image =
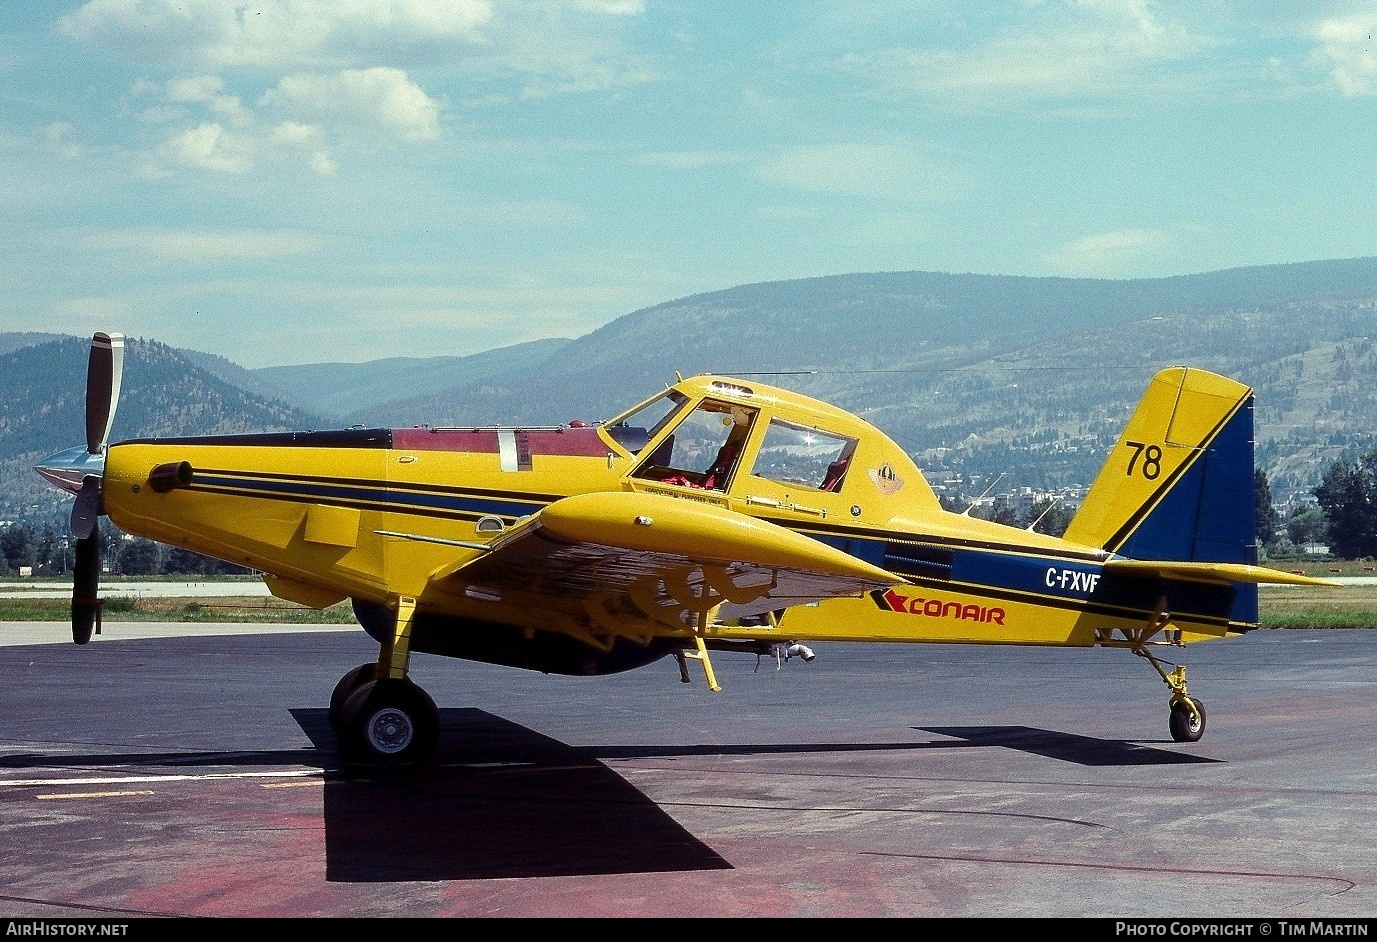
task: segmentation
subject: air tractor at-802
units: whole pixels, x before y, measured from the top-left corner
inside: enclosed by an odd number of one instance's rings
[[[1168,729],[1178,743],[1199,740],[1207,722],[1203,703],[1187,691],[1185,666],[1167,670],[1159,651],[1241,634],[1258,626],[1259,583],[1334,584],[1258,565],[1254,531],[1253,392],[1235,380],[1184,365],[1160,370],[1146,391],[1064,534],[1057,537],[945,510],[907,453],[869,423],[832,405],[746,379],[712,375],[681,378],[606,422],[545,427],[373,428],[108,441],[124,361],[122,335],[97,333],[89,357],[86,443],[43,460],[37,472],[76,496],[71,521],[78,548],[73,601],[73,640],[85,644],[99,628],[99,518],[104,515],[123,531],[255,569],[278,597],[316,608],[350,600],[360,626],[378,643],[378,658],[345,671],[331,697],[330,714],[344,754],[357,763],[407,766],[428,760],[440,735],[437,705],[408,675],[412,657],[421,653],[569,675],[602,675],[674,660],[683,683],[700,670],[709,689],[720,690],[713,659],[733,653],[813,656],[812,645],[829,642],[948,643],[1121,648],[1146,658],[1169,688]]]

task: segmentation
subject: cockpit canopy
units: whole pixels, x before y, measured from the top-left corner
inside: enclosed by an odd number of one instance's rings
[[[609,422],[604,428],[610,437],[640,459],[630,475],[637,478],[715,491],[727,491],[739,475],[747,475],[795,488],[835,492],[841,488],[859,441],[856,435],[781,416],[778,408],[767,409],[751,401],[751,388],[713,380],[701,399],[672,388]],[[767,404],[778,407],[778,401],[770,398]]]

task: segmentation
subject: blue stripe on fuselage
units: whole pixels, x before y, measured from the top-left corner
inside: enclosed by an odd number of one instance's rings
[[[1234,586],[1181,580],[1165,580],[1150,576],[1106,575],[1101,566],[1060,556],[1052,557],[884,540],[828,536],[812,531],[802,531],[827,544],[924,585],[999,600],[1022,601],[1124,616],[1141,615],[1145,621],[1165,602],[1165,613],[1214,621],[1257,622],[1254,592],[1237,592]]]
[[[517,501],[459,493],[442,493],[388,488],[384,485],[362,481],[346,483],[323,479],[286,480],[257,478],[196,470],[192,487],[251,493],[255,497],[303,502],[314,501],[370,505],[389,512],[406,513],[442,513],[466,516],[489,514],[516,519],[534,513],[546,505],[548,501]]]

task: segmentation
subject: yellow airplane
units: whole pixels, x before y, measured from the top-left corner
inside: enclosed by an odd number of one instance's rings
[[[1063,536],[1056,537],[945,510],[906,451],[864,420],[823,402],[750,380],[712,375],[682,378],[607,422],[550,427],[378,428],[142,439],[107,444],[123,363],[123,336],[97,332],[88,365],[87,445],[51,455],[35,470],[76,495],[71,521],[78,548],[73,605],[73,640],[85,644],[100,627],[98,518],[106,514],[121,530],[258,570],[275,596],[318,609],[349,599],[360,625],[379,645],[379,657],[344,674],[331,695],[330,715],[345,755],[357,762],[411,766],[430,757],[440,737],[437,706],[407,674],[412,655],[421,652],[571,676],[616,673],[674,657],[685,684],[694,659],[712,691],[720,690],[711,658],[721,651],[813,659],[811,644],[826,642],[934,642],[1124,648],[1147,659],[1169,688],[1169,733],[1179,743],[1200,740],[1207,722],[1202,702],[1188,694],[1184,665],[1168,671],[1153,649],[1236,635],[1257,627],[1259,583],[1335,584],[1258,565],[1254,529],[1253,390],[1201,368],[1172,367],[1156,374]]]

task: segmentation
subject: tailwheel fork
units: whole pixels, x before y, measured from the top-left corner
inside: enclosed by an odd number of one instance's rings
[[[382,645],[376,664],[362,665],[345,675],[338,684],[332,702],[337,698],[342,701],[332,712],[344,754],[350,759],[383,766],[415,765],[429,758],[439,739],[439,710],[428,694],[408,677],[410,633],[416,609],[415,598],[401,597],[396,602],[396,620],[390,640]]]
[[[1169,674],[1161,662],[1145,647],[1146,641],[1140,641],[1131,647],[1134,653],[1147,659],[1172,691],[1169,701],[1169,729],[1174,742],[1196,742],[1203,736],[1206,722],[1206,716],[1203,701],[1189,696],[1186,679],[1187,670],[1184,665],[1176,665]]]

